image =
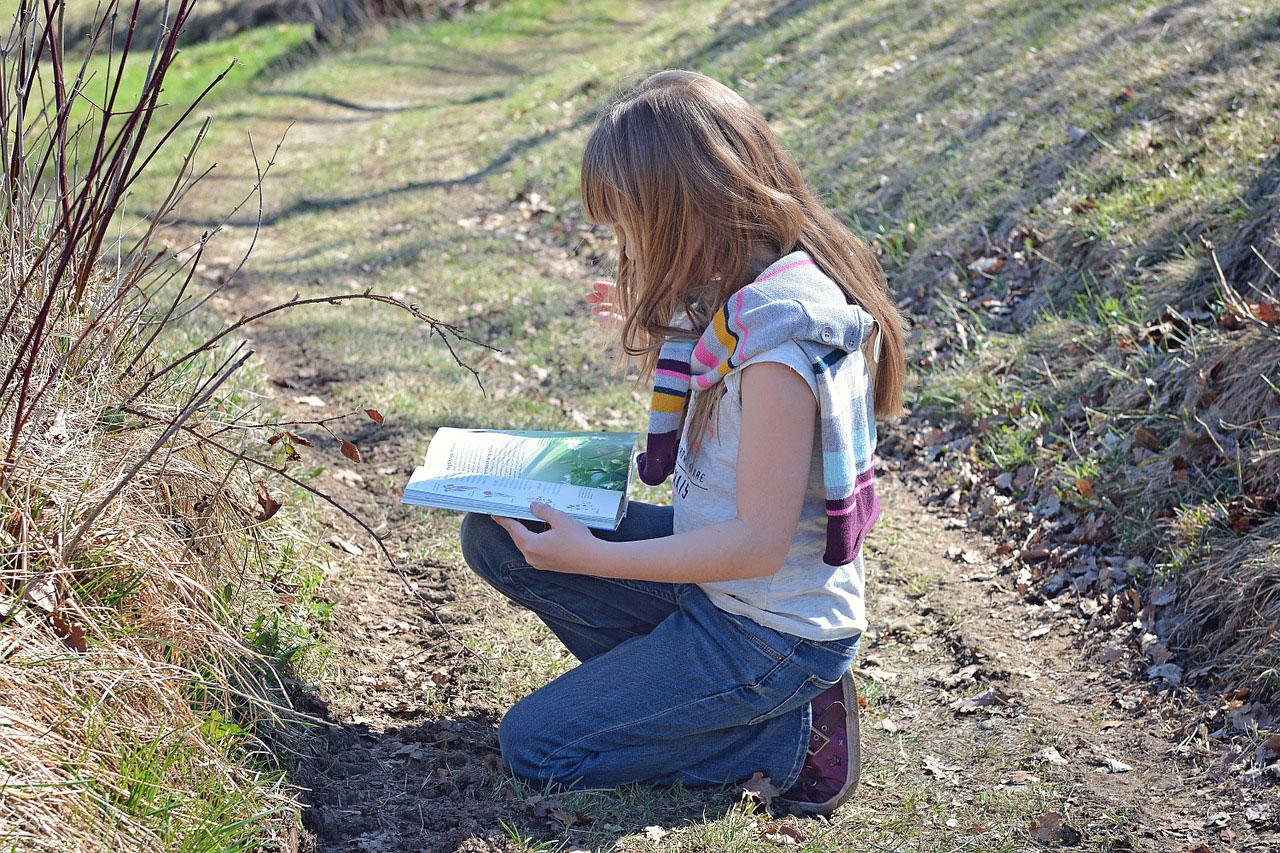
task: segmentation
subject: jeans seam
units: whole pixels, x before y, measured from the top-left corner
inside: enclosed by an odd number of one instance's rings
[[[747,723],[749,725],[756,725],[776,715],[777,709],[786,704],[803,692],[811,685],[816,685],[818,679],[816,675],[809,675],[802,681],[792,693],[776,703],[771,709],[758,715]]]
[[[784,792],[788,791],[797,783],[804,764],[811,735],[812,719],[811,703],[800,705],[800,737],[792,765],[778,787]]]

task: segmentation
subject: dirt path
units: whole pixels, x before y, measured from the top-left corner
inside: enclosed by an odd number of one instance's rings
[[[766,849],[798,844],[805,849],[1019,850],[1041,841],[1100,850],[1266,851],[1272,844],[1246,822],[1241,792],[1195,739],[1180,740],[1178,695],[1132,680],[1091,652],[1098,623],[1075,603],[1033,602],[1018,588],[1018,564],[960,519],[927,506],[931,470],[920,455],[885,456],[882,474],[884,514],[868,545],[870,631],[859,664],[868,706],[864,727],[864,782],[858,798],[831,821],[768,821],[735,805],[734,792],[668,794],[640,789],[546,800],[504,778],[496,747],[496,724],[511,702],[572,664],[533,616],[515,610],[471,576],[456,549],[457,517],[398,506],[399,491],[426,444],[422,432],[400,427],[389,407],[387,424],[351,434],[365,456],[361,465],[333,464],[317,481],[378,529],[442,624],[376,555],[366,536],[338,514],[324,509],[327,593],[334,602],[327,674],[304,704],[332,725],[316,731],[294,780],[310,789],[305,823],[316,850],[478,850],[591,848]],[[328,406],[381,393],[336,347],[284,318],[253,330],[281,411],[312,418],[318,411],[298,400],[316,397]],[[511,208],[512,198],[489,198],[479,183],[452,179],[483,168],[453,136],[422,155],[436,167],[416,184],[439,216],[462,221]],[[364,146],[377,116],[371,108],[316,98],[297,107],[287,156],[303,160],[327,150]],[[396,90],[395,101],[465,125],[466,110],[491,110],[490,97],[513,71],[497,62]],[[281,274],[281,260],[302,245],[292,218],[270,217],[259,242],[270,263],[251,262],[242,278],[219,296],[217,308],[231,317],[290,293],[298,284]],[[552,238],[534,234],[521,242],[519,262],[551,276],[589,278],[590,272]],[[323,441],[310,459],[341,460]]]

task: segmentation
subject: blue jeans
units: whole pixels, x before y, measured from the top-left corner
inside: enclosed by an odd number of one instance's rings
[[[805,757],[811,726],[810,701],[840,678],[852,662],[860,637],[817,642],[780,632],[716,607],[696,584],[611,579],[531,568],[506,532],[486,515],[468,514],[462,522],[462,551],[470,567],[507,597],[537,614],[582,663],[515,704],[500,723],[499,739],[504,760],[515,775],[536,783],[554,781],[570,788],[612,787],[633,782],[700,785],[742,781],[759,770],[784,791],[796,782]],[[623,541],[662,537],[672,534],[672,508],[633,502],[617,532],[595,532],[602,540]]]

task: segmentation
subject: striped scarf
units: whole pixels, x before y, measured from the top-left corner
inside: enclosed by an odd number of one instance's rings
[[[638,471],[645,484],[658,485],[674,472],[682,416],[692,388],[706,390],[750,358],[794,339],[809,359],[815,376],[821,428],[823,475],[828,522],[824,563],[840,566],[852,562],[881,510],[874,486],[873,458],[876,439],[871,381],[860,348],[877,322],[861,306],[849,303],[842,290],[822,272],[808,254],[798,250],[779,259],[731,297],[696,341],[672,340],[662,346],[656,367],[646,450],[638,458]]]

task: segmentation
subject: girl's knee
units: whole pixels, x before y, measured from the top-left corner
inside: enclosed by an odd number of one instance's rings
[[[498,737],[503,759],[513,774],[528,781],[539,783],[554,782],[571,787],[582,781],[585,753],[568,749],[563,737],[557,736],[563,729],[556,724],[555,717],[563,713],[558,697],[549,696],[544,688],[517,702],[504,716],[499,726]]]
[[[522,779],[540,782],[549,781],[545,766],[548,750],[543,742],[547,732],[546,721],[537,719],[538,715],[531,705],[529,696],[514,705],[504,716],[499,725],[498,738],[503,759],[512,773]]]

